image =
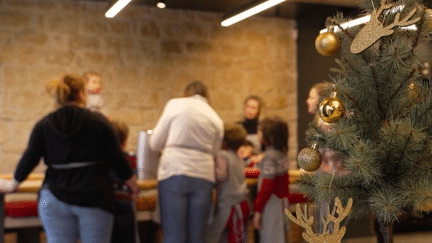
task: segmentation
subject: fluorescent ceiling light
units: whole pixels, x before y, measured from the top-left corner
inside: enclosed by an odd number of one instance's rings
[[[339,28],[339,26],[333,26],[333,32],[336,32],[341,31],[341,28],[344,29],[350,28],[355,26],[363,24],[369,21],[370,19],[370,15],[367,15],[362,17],[346,22],[341,24]],[[327,29],[323,29],[319,32],[322,33],[324,33],[328,31]]]
[[[119,0],[105,13],[105,17],[108,18],[112,18],[120,12],[131,0]]]
[[[333,27],[333,32],[337,33],[335,32],[341,31],[341,27],[343,29],[347,29],[352,27],[366,23],[370,21],[370,15],[367,15],[362,17],[340,24],[340,28],[339,26],[331,26],[332,29]],[[388,10],[384,11],[384,15],[386,15],[390,13],[395,13],[402,10],[405,6],[403,4],[394,7]],[[403,27],[400,28],[402,29],[413,30],[417,30],[416,26],[414,24],[409,26]],[[319,33],[321,34],[329,31],[327,30],[329,29],[322,29]]]
[[[267,0],[267,1],[259,3],[258,5],[254,4],[254,6],[247,8],[247,9],[230,16],[231,17],[225,17],[221,24],[224,27],[226,27],[245,19],[258,13],[274,6],[280,3],[286,1],[284,0]]]
[[[166,4],[164,0],[159,0],[156,5],[158,8],[162,9],[166,7]]]
[[[335,33],[341,31],[341,27],[342,29],[346,29],[359,25],[369,22],[370,18],[370,15],[367,15],[360,18],[354,19],[350,21],[340,24],[340,28],[339,26],[332,26],[334,34]],[[409,26],[404,27],[400,27],[401,29],[412,30],[417,30],[416,26],[414,24]],[[326,27],[326,29],[322,29],[319,33],[321,34],[329,31],[328,30]]]

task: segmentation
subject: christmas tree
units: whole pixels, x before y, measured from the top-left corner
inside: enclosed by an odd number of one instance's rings
[[[311,147],[301,151],[298,158],[300,166],[317,162],[319,154],[315,157],[311,156],[316,145],[337,151],[344,156],[344,166],[350,173],[347,177],[333,173],[305,173],[298,183],[302,192],[318,201],[332,201],[337,196],[345,205],[349,198],[353,198],[352,215],[361,216],[372,212],[376,219],[380,223],[386,242],[392,242],[392,225],[408,210],[431,211],[432,206],[432,84],[422,76],[422,64],[419,60],[418,46],[429,39],[432,31],[432,11],[416,0],[393,1],[377,0],[363,0],[360,7],[364,16],[370,16],[370,20],[363,24],[347,28],[344,24],[353,19],[344,17],[341,12],[326,20],[327,31],[324,41],[321,34],[317,39],[317,49],[321,54],[330,55],[340,46],[341,58],[336,60],[337,68],[331,69],[330,75],[334,84],[333,94],[320,104],[320,115],[324,121],[330,122],[330,129],[323,129],[315,123],[310,123],[306,140]]]

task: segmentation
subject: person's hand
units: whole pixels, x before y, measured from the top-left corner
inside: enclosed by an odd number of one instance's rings
[[[253,220],[253,224],[256,229],[259,230],[261,229],[261,213],[259,212],[255,212],[254,215]]]
[[[9,180],[5,180],[7,179],[0,178],[0,193],[8,193],[15,192],[17,189],[19,184],[15,179]]]
[[[131,178],[126,181],[125,180],[125,184],[130,188],[131,199],[134,201],[132,202],[136,202],[136,201],[138,197],[139,189],[136,181],[136,177],[134,174]]]
[[[260,162],[264,156],[264,154],[262,153],[260,154],[259,154],[251,156],[251,163],[253,163],[253,167],[254,166]]]

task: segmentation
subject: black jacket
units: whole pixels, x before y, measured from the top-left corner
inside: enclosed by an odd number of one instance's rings
[[[43,118],[36,124],[31,134],[28,146],[17,166],[14,177],[19,182],[23,181],[38,164],[42,156],[47,167],[44,183],[59,200],[70,204],[88,207],[99,207],[107,211],[114,212],[114,206],[115,198],[111,181],[108,174],[109,169],[116,171],[119,177],[125,181],[133,175],[121,147],[117,135],[109,122],[102,114],[74,106],[64,106]],[[59,165],[82,163],[91,164],[87,166],[64,169],[53,168]]]
[[[248,135],[249,134],[255,134],[257,133],[258,123],[258,118],[251,119],[247,119],[245,118],[241,121],[237,122],[237,124],[239,124],[243,126],[246,130]]]

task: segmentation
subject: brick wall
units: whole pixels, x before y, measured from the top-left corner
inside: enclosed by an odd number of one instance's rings
[[[241,119],[243,99],[250,94],[258,94],[267,103],[263,115],[278,115],[290,122],[290,158],[294,161],[297,151],[297,116],[296,91],[297,83],[295,22],[291,20],[271,18],[254,17],[228,28],[220,27],[221,14],[217,13],[165,9],[161,10],[151,7],[130,5],[113,19],[105,19],[104,13],[108,7],[106,3],[92,2],[77,2],[69,0],[0,0],[0,173],[11,173],[25,148],[32,128],[39,119],[53,109],[53,101],[45,91],[45,83],[53,78],[58,78],[67,73],[80,74],[91,69],[102,74],[103,89],[102,93],[110,117],[125,120],[130,127],[131,133],[128,142],[128,150],[134,151],[139,130],[153,128],[167,101],[171,98],[180,96],[186,83],[196,79],[204,81],[210,87],[210,103],[226,123]],[[36,171],[42,171],[44,166],[39,166]]]

